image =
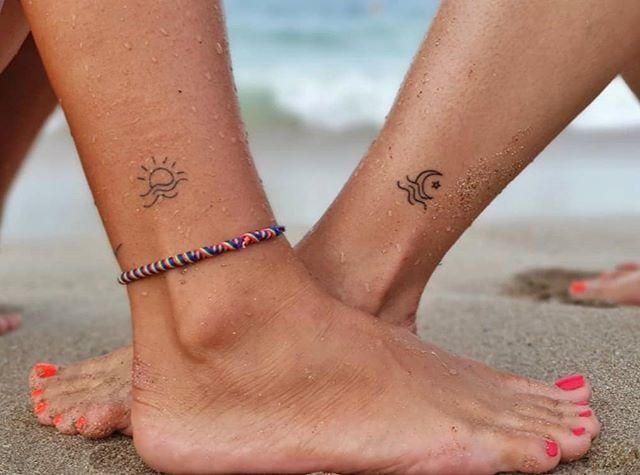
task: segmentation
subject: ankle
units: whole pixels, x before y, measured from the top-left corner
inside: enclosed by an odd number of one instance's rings
[[[153,277],[131,285],[129,290],[134,318],[134,329],[136,342],[145,337],[145,329],[151,325],[165,327],[161,331],[168,340],[185,352],[201,355],[203,351],[222,351],[248,331],[263,326],[289,302],[312,284],[310,277],[293,253],[285,239],[254,246],[240,252],[223,255],[186,268],[173,270],[163,276]]]
[[[355,239],[347,239],[340,241],[326,238],[322,231],[314,230],[296,248],[297,254],[310,272],[331,295],[348,305],[377,316],[394,315],[394,319],[405,318],[412,321],[422,293],[430,272],[427,259],[415,258],[410,247],[381,242],[370,246]]]

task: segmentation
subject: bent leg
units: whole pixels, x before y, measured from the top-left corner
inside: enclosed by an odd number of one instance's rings
[[[426,282],[452,245],[495,196],[604,88],[638,49],[640,37],[640,3],[632,0],[605,4],[599,0],[554,2],[469,2],[445,1],[415,59],[380,134],[328,212],[301,245],[301,255],[310,270],[321,278],[328,289],[347,303],[380,315],[389,322],[411,325]]]
[[[520,380],[422,343],[415,336],[334,301],[318,288],[283,238],[177,271],[137,282],[128,287],[134,329],[132,422],[135,447],[150,467],[167,472],[225,473],[334,471],[416,473],[525,471],[540,472],[585,453],[599,427],[596,420],[570,401],[554,398],[562,389],[545,387],[543,396],[531,388],[522,388]],[[190,0],[153,5],[116,1],[79,6],[76,0],[24,3],[42,56],[70,123],[95,199],[121,267],[128,268],[272,223],[274,219],[261,188],[244,137],[234,94],[220,3]],[[80,416],[71,422],[39,393],[35,408],[41,420],[70,425],[86,435],[101,435],[102,423]],[[159,187],[154,175],[160,168],[171,189]],[[568,392],[581,389],[582,382],[572,378]]]
[[[26,156],[30,147],[46,119],[54,108],[57,101],[49,86],[48,81],[32,39],[28,37],[22,45],[18,53],[0,75],[0,141],[0,220],[7,195],[21,164]],[[0,310],[0,335],[14,329],[20,324],[21,318],[17,312]]]
[[[0,103],[2,107],[0,111],[0,215],[5,200],[16,175],[37,135],[40,131],[44,123],[56,106],[57,101],[50,86],[39,56],[31,37],[28,37],[21,46],[19,52],[6,69],[0,76]]]
[[[616,304],[636,306],[640,306],[640,264],[633,262],[619,264],[613,271],[604,272],[599,278],[573,282],[569,289],[569,293],[575,300],[598,300]],[[640,100],[640,55],[636,54],[631,61],[626,64],[622,73],[623,78],[636,97]]]
[[[21,46],[28,34],[29,28],[21,8],[20,0],[0,0],[0,72],[2,72],[18,52]]]

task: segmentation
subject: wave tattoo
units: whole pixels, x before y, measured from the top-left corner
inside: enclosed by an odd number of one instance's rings
[[[169,165],[167,156],[160,164],[156,161],[155,157],[152,157],[152,164],[149,168],[145,166],[141,166],[144,176],[137,177],[137,179],[144,182],[148,188],[145,192],[138,196],[145,199],[144,207],[148,208],[157,203],[160,198],[168,199],[172,199],[178,196],[177,188],[180,183],[188,181],[185,172],[176,170],[176,163],[175,161]]]
[[[406,175],[406,180],[401,181],[397,180],[397,187],[407,193],[407,200],[410,205],[422,205],[425,210],[427,209],[427,202],[433,199],[432,193],[441,187],[440,178],[443,174],[435,170],[424,170],[417,175],[415,180]]]

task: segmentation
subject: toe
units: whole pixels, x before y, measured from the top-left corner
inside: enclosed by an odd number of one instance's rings
[[[514,430],[503,430],[489,435],[485,440],[492,446],[498,448],[498,456],[495,464],[494,471],[499,472],[544,473],[552,470],[560,463],[562,454],[559,446],[556,441],[524,431]]]
[[[577,300],[590,300],[603,299],[603,289],[605,289],[608,282],[614,278],[614,277],[608,274],[603,278],[572,281],[569,287],[568,292],[571,297]]]
[[[40,388],[35,388],[30,391],[30,397],[33,404],[36,404],[42,400],[44,396],[44,389]]]
[[[58,372],[60,368],[56,365],[51,363],[37,363],[33,368],[36,375],[41,378],[47,378],[55,376]]]
[[[502,425],[510,429],[533,433],[543,438],[554,440],[559,445],[561,453],[561,460],[566,461],[575,460],[585,454],[589,448],[591,443],[591,438],[584,427],[582,430],[577,429],[581,427],[576,421],[572,427],[571,422],[561,415],[553,415],[549,417],[532,417],[519,413],[512,412],[504,415],[501,421]]]
[[[605,302],[628,305],[640,305],[640,270],[626,271],[625,272],[617,271],[606,278],[588,280],[573,282],[570,287],[569,293],[572,298],[583,300],[597,300]]]
[[[594,412],[585,402],[575,403],[568,401],[562,401],[544,396],[532,395],[521,395],[517,403],[513,405],[513,410],[519,413],[532,418],[548,420],[566,426],[576,435],[582,435],[575,432],[581,432],[581,428],[590,435],[592,439],[598,436],[601,429],[601,425]]]
[[[108,436],[125,427],[125,422],[129,419],[127,410],[122,406],[102,406],[87,409],[84,414],[76,423],[76,428],[81,435],[88,438],[103,438]]]
[[[29,386],[31,390],[40,389],[44,389],[48,382],[54,381],[61,370],[61,368],[56,365],[48,363],[37,363],[32,368],[29,375]]]
[[[52,418],[52,421],[58,431],[63,434],[68,435],[74,435],[78,433],[77,428],[76,430],[75,422],[78,416],[75,415],[74,412],[69,412],[67,413],[58,414]]]
[[[52,419],[52,415],[50,409],[49,402],[43,399],[33,404],[33,412],[37,419],[40,424],[47,425],[53,425]]]
[[[560,378],[556,380],[553,387],[545,395],[555,399],[565,400],[573,402],[578,402],[587,401],[591,398],[592,392],[592,387],[590,383],[582,374],[575,373]]]
[[[589,400],[592,393],[592,388],[590,383],[583,375],[575,373],[559,378],[554,385],[550,385],[544,382],[512,375],[508,375],[505,381],[517,393],[536,395],[556,400],[563,401],[580,402]]]
[[[593,409],[588,406],[575,405],[572,407],[568,406],[563,408],[564,419],[571,428],[584,427],[585,431],[594,439],[598,436],[601,430],[602,426]]]

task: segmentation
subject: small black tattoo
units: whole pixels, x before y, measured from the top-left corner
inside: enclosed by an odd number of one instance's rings
[[[152,163],[149,167],[142,165],[143,175],[136,178],[144,182],[147,188],[145,192],[139,195],[141,198],[145,198],[144,208],[148,208],[152,206],[161,198],[171,199],[177,197],[178,193],[176,189],[179,184],[188,180],[185,172],[176,170],[176,162],[168,163],[169,160],[167,156],[159,164],[153,156]]]
[[[114,254],[117,258],[118,253],[123,245],[123,243],[121,243],[117,245],[113,252],[114,252]]]
[[[443,174],[435,170],[426,170],[419,173],[414,180],[407,176],[405,181],[397,181],[397,187],[407,193],[407,201],[412,205],[421,204],[425,210],[427,207],[427,202],[432,199],[431,190],[438,190],[441,186],[439,178],[443,176]]]

